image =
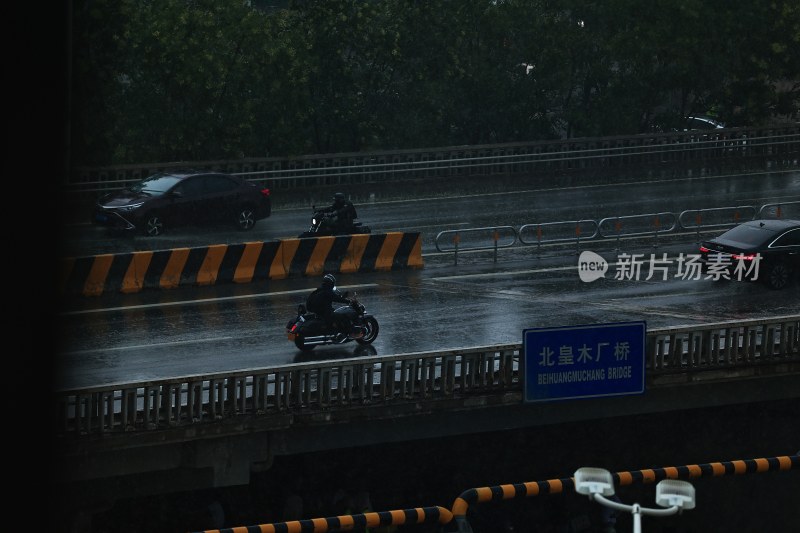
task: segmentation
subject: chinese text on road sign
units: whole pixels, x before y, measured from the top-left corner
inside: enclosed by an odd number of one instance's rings
[[[524,401],[529,402],[637,394],[644,393],[645,347],[646,326],[644,321],[527,329],[523,331],[524,373]]]

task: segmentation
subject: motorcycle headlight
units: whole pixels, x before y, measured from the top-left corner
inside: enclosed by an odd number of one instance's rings
[[[312,224],[316,224],[317,223],[317,219],[316,218],[312,218]]]

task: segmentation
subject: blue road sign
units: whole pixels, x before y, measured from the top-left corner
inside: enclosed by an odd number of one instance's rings
[[[530,402],[640,394],[644,394],[645,350],[646,325],[644,321],[547,328],[532,328],[523,330],[524,373],[524,402]]]

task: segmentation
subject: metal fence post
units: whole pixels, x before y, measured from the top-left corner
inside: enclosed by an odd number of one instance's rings
[[[541,225],[537,225],[537,258],[540,258],[541,250],[541,246],[542,232]]]
[[[660,226],[660,221],[658,215],[656,215],[654,219],[654,225],[655,229],[654,236],[654,243],[653,248],[656,249],[658,248],[658,233]]]
[[[696,215],[695,219],[696,227],[696,236],[697,240],[696,244],[700,245],[700,229],[702,218],[701,214],[698,212]]]

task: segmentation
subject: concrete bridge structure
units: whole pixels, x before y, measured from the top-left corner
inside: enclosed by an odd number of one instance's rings
[[[52,438],[57,454],[56,487],[67,509],[91,509],[100,502],[244,485],[258,473],[269,473],[277,458],[363,446],[399,444],[410,447],[416,442],[439,439],[442,445],[477,434],[490,435],[516,430],[546,434],[574,431],[577,423],[609,424],[607,446],[630,446],[631,436],[614,433],[614,421],[673,413],[673,421],[698,408],[718,412],[720,421],[734,405],[800,405],[800,315],[650,330],[646,335],[645,390],[641,395],[531,403],[523,402],[522,345],[482,346],[443,351],[345,359],[55,391],[50,413],[54,413]],[[204,167],[249,175],[253,180],[277,189],[320,190],[346,183],[371,183],[384,189],[415,182],[428,185],[439,179],[500,179],[551,174],[585,180],[624,179],[649,167],[652,172],[791,162],[800,154],[800,125],[782,127],[581,140],[480,147],[455,147],[421,151],[305,157],[290,161],[208,162]],[[64,183],[65,194],[90,198],[138,179],[157,168],[123,167],[104,169],[80,169]],[[778,433],[761,435],[767,455],[797,454],[800,436],[785,450],[789,429],[782,427]],[[665,446],[677,444],[680,428],[667,428]],[[652,449],[661,444],[647,441],[635,445]],[[502,455],[503,443],[495,443],[495,454]],[[422,505],[449,504],[445,502],[418,502]],[[732,443],[715,442],[717,450]],[[301,193],[297,203],[309,203]],[[742,420],[746,429],[754,420]]]
[[[251,472],[268,470],[275,457],[364,445],[565,424],[589,420],[712,407],[800,398],[800,315],[652,330],[646,334],[645,393],[638,395],[532,403],[523,402],[522,345],[480,347],[446,351],[323,361],[163,380],[59,391],[55,395],[56,421],[55,436],[62,466],[59,481],[66,495],[78,495],[84,504],[93,499],[197,490],[248,483]]]

